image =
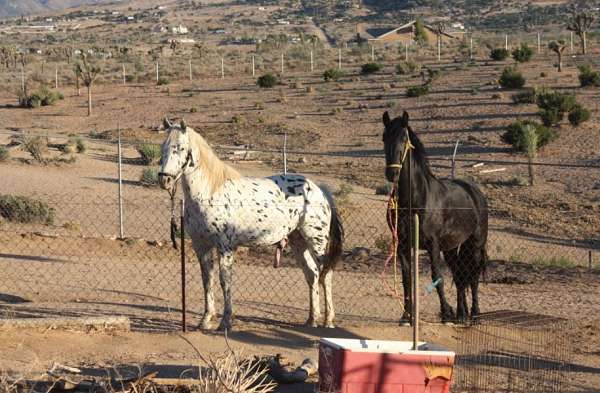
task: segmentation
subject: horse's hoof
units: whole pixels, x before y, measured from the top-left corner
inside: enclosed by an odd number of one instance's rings
[[[222,320],[217,329],[219,331],[229,331],[232,329],[233,325],[231,320]]]
[[[399,323],[398,324],[398,325],[403,326],[410,326],[410,320],[408,319],[401,319]]]
[[[331,321],[327,322],[326,321],[323,327],[332,329],[335,328],[334,323]]]
[[[305,322],[304,326],[308,327],[312,327],[314,328],[318,327],[317,321],[311,318],[310,318]]]
[[[213,319],[212,316],[206,316],[204,317],[203,317],[199,325],[198,326],[199,329],[205,330],[209,330],[213,328],[212,319]]]

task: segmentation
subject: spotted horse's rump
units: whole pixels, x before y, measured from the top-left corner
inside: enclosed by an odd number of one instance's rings
[[[343,230],[341,221],[329,192],[303,176],[295,174],[284,174],[263,178],[245,177],[219,159],[201,135],[185,124],[173,125],[165,119],[168,136],[163,144],[159,181],[162,188],[171,190],[181,178],[185,204],[186,231],[190,236],[201,267],[205,299],[205,311],[201,323],[202,328],[209,329],[215,313],[212,277],[216,268],[212,257],[214,248],[218,252],[220,277],[224,301],[224,310],[219,329],[227,329],[231,327],[233,316],[231,289],[233,257],[238,246],[276,245],[277,251],[275,266],[279,264],[281,249],[288,243],[303,269],[310,293],[310,310],[307,325],[316,326],[320,316],[319,285],[323,286],[326,306],[324,326],[333,328],[334,310],[332,300],[332,271],[342,254]]]

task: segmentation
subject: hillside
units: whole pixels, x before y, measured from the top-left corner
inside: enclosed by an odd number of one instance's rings
[[[109,2],[106,0],[0,0],[0,18],[6,18],[24,15],[31,15],[51,11],[55,11],[77,6],[104,3]]]

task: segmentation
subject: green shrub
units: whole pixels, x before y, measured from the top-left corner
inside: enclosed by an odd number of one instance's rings
[[[509,51],[504,48],[495,48],[491,50],[490,54],[490,58],[495,61],[502,61],[509,57]]]
[[[160,76],[157,82],[157,85],[161,86],[164,85],[168,85],[170,84],[170,80],[166,77],[165,76]]]
[[[160,161],[161,157],[161,146],[156,144],[142,144],[137,147],[137,150],[141,157],[142,163],[145,165],[156,165]]]
[[[533,88],[530,88],[523,90],[513,94],[511,98],[514,104],[535,104],[537,101],[537,89]]]
[[[537,95],[537,104],[540,109],[539,114],[545,126],[550,126],[555,125],[562,121],[565,114],[571,111],[577,104],[576,99],[574,95],[552,91],[546,91]]]
[[[553,109],[542,109],[538,111],[538,113],[544,126],[549,127],[556,125],[562,121],[564,117],[564,113],[558,111]]]
[[[511,124],[507,127],[507,131],[502,136],[502,140],[507,143],[511,144],[517,151],[526,152],[526,144],[524,139],[526,132],[526,127],[530,126],[534,127],[537,137],[537,147],[539,148],[545,145],[552,140],[556,139],[557,135],[555,130],[546,127],[536,122],[528,120],[518,121]]]
[[[509,89],[517,89],[522,88],[525,84],[525,79],[516,67],[508,67],[503,70],[499,80],[499,84],[504,88]]]
[[[577,103],[568,114],[568,119],[570,123],[574,126],[578,126],[582,123],[590,119],[590,113],[588,109]]]
[[[64,99],[64,95],[61,93],[50,89],[46,86],[41,86],[39,89],[28,96],[19,98],[20,104],[22,107],[33,108],[37,108],[41,106],[48,106],[52,105],[58,101]]]
[[[513,59],[518,62],[520,63],[529,62],[531,59],[533,55],[533,49],[528,46],[527,44],[523,43],[522,43],[520,47],[513,50],[512,55]]]
[[[4,146],[0,146],[0,162],[2,162],[7,161],[10,155],[9,149]]]
[[[278,80],[276,76],[270,73],[260,76],[257,80],[257,85],[262,88],[271,88],[277,85],[278,84]]]
[[[47,225],[53,225],[55,212],[53,208],[49,207],[46,203],[26,197],[9,195],[0,195],[0,216],[4,217],[7,221],[22,223],[39,223]]]
[[[408,97],[418,97],[423,96],[429,93],[429,86],[430,85],[426,84],[424,85],[412,86],[408,88],[407,89],[406,93]]]
[[[362,66],[361,69],[361,74],[366,75],[375,73],[380,71],[383,69],[383,65],[379,63],[378,63],[370,62],[372,63],[367,63]]]
[[[323,78],[326,82],[331,81],[336,81],[340,78],[344,76],[344,72],[338,69],[327,69],[323,74]]]
[[[585,87],[589,86],[600,87],[600,71],[593,71],[590,64],[585,64],[580,66],[579,67],[579,78],[581,87]]]
[[[144,168],[141,175],[140,179],[140,183],[143,185],[148,186],[157,186],[158,184],[158,171],[154,168]]]
[[[408,60],[410,61],[401,61],[396,67],[396,73],[400,75],[408,75],[417,73],[421,71],[421,66],[419,63],[412,61]]]

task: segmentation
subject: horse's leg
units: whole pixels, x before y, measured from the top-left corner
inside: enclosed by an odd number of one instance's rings
[[[233,271],[232,267],[233,263],[233,257],[234,253],[233,250],[226,249],[224,250],[220,250],[220,259],[219,263],[220,273],[220,282],[223,294],[224,304],[224,310],[222,319],[218,328],[218,330],[228,330],[232,328],[233,313],[231,287],[233,277]]]
[[[204,295],[204,313],[199,327],[203,329],[210,329],[210,323],[215,315],[214,296],[213,283],[214,269],[215,267],[212,252],[212,248],[205,248],[197,241],[193,241],[192,244],[198,258],[201,270]]]
[[[309,287],[309,316],[306,322],[307,326],[317,327],[317,322],[320,317],[319,288],[319,284],[318,280],[319,274],[319,270],[317,265],[308,248],[308,244],[300,234],[296,232],[289,235],[289,244],[296,259],[301,266],[306,280]]]
[[[402,272],[403,295],[404,301],[404,310],[400,319],[400,325],[407,326],[412,323],[412,292],[411,271],[410,246],[405,242],[401,241],[397,249],[397,255],[400,261]]]
[[[332,282],[333,270],[328,270],[322,278],[323,286],[324,290],[325,304],[326,307],[325,312],[325,318],[324,327],[331,328],[335,327],[333,322],[335,315],[333,304],[332,293]]]
[[[478,292],[479,280],[482,272],[485,267],[485,258],[484,254],[485,250],[481,248],[479,248],[473,252],[475,253],[473,261],[476,265],[474,267],[474,271],[470,283],[472,299],[471,316],[472,319],[476,319],[480,313],[478,298]]]
[[[441,311],[441,316],[442,322],[448,322],[454,320],[454,313],[445,296],[444,285],[443,278],[441,274],[440,257],[440,251],[438,242],[434,239],[428,249],[431,261],[431,274],[432,282],[437,282],[438,278],[440,280],[436,287],[436,289],[439,299]]]

